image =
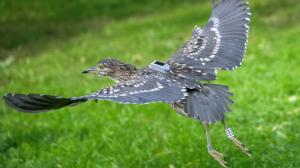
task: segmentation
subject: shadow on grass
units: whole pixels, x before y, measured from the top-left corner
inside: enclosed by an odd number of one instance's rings
[[[256,16],[257,16],[256,24],[258,24],[266,28],[273,28],[282,30],[283,29],[292,27],[298,24],[299,24],[300,17],[299,13],[300,7],[300,2],[297,0],[287,0],[283,1],[277,0],[266,0],[264,1],[249,1],[254,3],[255,4],[254,8],[251,12]]]
[[[12,0],[2,0],[0,4],[0,61],[10,56],[21,57],[27,55],[35,55],[36,52],[43,50],[53,44],[58,47],[65,41],[80,34],[91,31],[100,31],[104,25],[112,21],[125,19],[134,16],[151,14],[180,7],[184,3],[197,3],[208,2],[205,0],[187,0],[183,2],[179,0],[112,0],[108,1],[104,0],[92,0],[88,1],[80,0],[75,0],[70,3],[66,1],[55,0],[51,1],[44,1],[26,0],[22,1]],[[296,0],[289,0],[283,1],[279,0],[253,1],[249,2],[254,5],[252,11],[257,17],[256,22],[266,27],[284,28],[298,23],[299,17],[297,9],[300,3]]]
[[[76,0],[71,2],[55,0],[53,1],[36,1],[32,0],[18,1],[3,0],[0,4],[0,60],[10,56],[15,56],[20,57],[26,55],[30,55],[42,49],[46,46],[52,43],[58,44],[79,34],[94,30],[100,31],[103,26],[109,22],[115,20],[119,20],[136,15],[145,15],[165,10],[169,10],[177,6],[182,4],[181,0],[167,0],[163,1],[157,0],[112,0],[108,1],[104,0],[94,0],[88,1]],[[189,0],[183,3],[188,3],[198,2],[200,0]]]

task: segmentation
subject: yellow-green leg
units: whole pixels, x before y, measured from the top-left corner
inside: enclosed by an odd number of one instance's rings
[[[205,123],[203,124],[204,126],[206,131],[207,145],[208,151],[211,156],[217,161],[218,161],[218,162],[222,167],[227,168],[227,163],[224,159],[224,155],[221,153],[213,149],[212,145],[211,144],[210,134],[209,125]]]
[[[244,145],[235,137],[233,132],[231,128],[228,128],[225,121],[222,121],[222,123],[223,125],[228,138],[243,152],[250,157],[252,157],[251,152],[247,147],[244,146],[246,145]]]

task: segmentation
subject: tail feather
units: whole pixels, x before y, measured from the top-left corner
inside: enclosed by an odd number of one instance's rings
[[[53,110],[68,106],[73,105],[87,101],[87,99],[78,99],[66,98],[55,96],[39,94],[26,94],[28,95],[22,94],[16,94],[8,93],[3,96],[3,97],[6,103],[11,107],[19,111],[32,113],[43,112],[51,110]]]
[[[223,85],[209,84],[204,84],[202,89],[200,90],[192,90],[186,100],[185,111],[188,115],[201,121],[204,122],[211,124],[221,120],[225,120],[225,113],[230,111],[229,105],[233,103],[233,102],[229,97],[233,95],[233,94],[229,92],[229,88],[228,87]]]

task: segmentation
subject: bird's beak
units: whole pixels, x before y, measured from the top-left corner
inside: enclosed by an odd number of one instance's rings
[[[95,73],[96,72],[96,68],[94,67],[92,67],[87,69],[83,71],[81,72],[83,73]]]

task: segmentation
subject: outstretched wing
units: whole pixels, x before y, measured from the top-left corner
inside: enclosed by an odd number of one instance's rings
[[[110,100],[122,103],[139,104],[144,104],[154,102],[170,102],[177,101],[183,99],[187,96],[186,88],[182,85],[178,83],[174,82],[167,78],[161,75],[157,74],[150,73],[146,73],[137,76],[128,82],[124,84],[118,84],[114,86],[102,89],[99,91],[90,95],[81,97],[79,98],[87,99]]]
[[[147,69],[141,73],[134,78],[123,84],[119,84],[111,87],[102,89],[95,93],[85,96],[68,98],[64,98],[59,96],[46,95],[42,94],[18,94],[8,93],[3,96],[6,103],[13,108],[19,111],[34,113],[40,112],[44,112],[61,108],[68,106],[71,106],[79,104],[91,99],[98,100],[110,100],[122,103],[138,104],[142,104],[154,102],[171,102],[181,100],[186,98],[187,94],[186,86],[175,80],[162,75],[149,69]]]
[[[247,44],[250,16],[248,3],[244,0],[223,0],[218,3],[213,3],[212,15],[203,30],[197,27],[194,29],[192,38],[185,43],[183,47],[178,50],[170,59],[168,63],[172,65],[173,64],[189,67],[199,71],[203,73],[205,70],[211,73],[213,69],[227,69],[225,70],[234,69],[240,65],[244,56]]]
[[[19,111],[26,112],[35,113],[42,112],[46,112],[46,111],[58,109],[63,107],[76,105],[84,102],[88,100],[86,99],[76,99],[64,98],[59,96],[55,96],[40,94],[18,94],[6,93],[3,97],[5,102],[11,107]]]

